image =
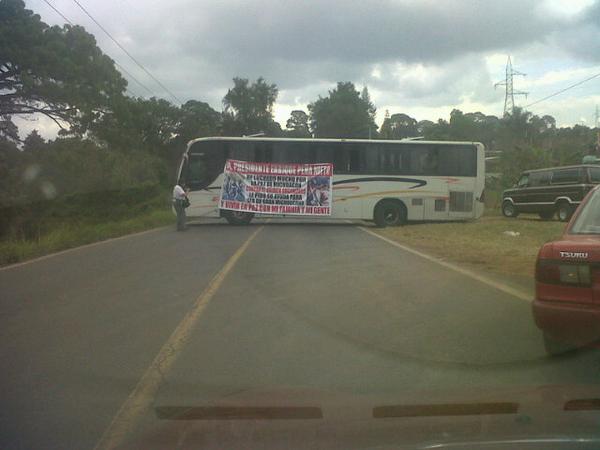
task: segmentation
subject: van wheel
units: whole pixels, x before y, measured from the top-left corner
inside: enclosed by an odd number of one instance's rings
[[[543,220],[549,220],[553,218],[555,213],[555,211],[544,211],[546,212],[541,212],[539,213],[539,217]]]
[[[379,202],[375,208],[374,215],[374,220],[376,225],[381,228],[389,226],[396,226],[405,224],[407,219],[407,213],[405,207],[401,204],[394,201],[384,200]]]
[[[222,212],[222,214],[230,225],[245,225],[249,224],[254,216],[254,214],[245,212],[228,210]]]
[[[502,213],[505,217],[512,218],[516,218],[519,214],[516,209],[515,205],[511,202],[509,201],[504,201],[502,204]]]
[[[549,356],[556,356],[564,354],[568,352],[576,349],[576,346],[560,341],[554,339],[544,333],[544,345],[546,352]]]
[[[558,204],[557,211],[558,217],[560,221],[564,222],[568,221],[571,217],[573,213],[573,209],[571,205],[564,201]]]

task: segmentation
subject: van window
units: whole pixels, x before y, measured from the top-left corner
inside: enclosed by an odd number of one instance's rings
[[[529,186],[546,186],[550,184],[550,178],[551,172],[534,172],[529,175]]]
[[[526,187],[528,186],[529,174],[525,174],[524,176],[523,174],[518,182],[517,187],[522,188],[522,187]]]
[[[552,184],[568,184],[579,183],[581,180],[581,171],[578,167],[573,169],[567,169],[557,170],[553,171],[552,180]]]
[[[600,183],[600,168],[589,168],[590,181],[593,183]]]

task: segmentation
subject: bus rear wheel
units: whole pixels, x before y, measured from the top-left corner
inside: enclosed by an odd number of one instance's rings
[[[223,217],[226,219],[229,224],[234,225],[246,225],[250,223],[254,216],[254,214],[245,212],[237,211],[232,211],[228,210],[222,212]]]
[[[374,220],[376,225],[381,228],[389,226],[394,226],[403,225],[406,221],[407,215],[405,207],[401,203],[388,200],[380,201],[375,208],[374,215]]]

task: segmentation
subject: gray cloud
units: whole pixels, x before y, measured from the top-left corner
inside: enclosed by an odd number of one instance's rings
[[[241,0],[200,2],[196,0],[102,2],[98,0],[85,6],[140,60],[180,98],[206,100],[218,109],[234,75],[254,79],[260,75],[277,84],[282,92],[279,101],[290,104],[298,100],[303,104],[325,94],[338,81],[352,81],[359,85],[366,84],[378,90],[390,102],[420,102],[431,106],[458,103],[462,98],[474,97],[479,103],[496,102],[499,94],[490,88],[498,74],[489,75],[483,57],[491,53],[515,53],[535,47],[551,55],[561,51],[575,59],[600,60],[600,1],[575,16],[553,14],[541,7],[539,0],[506,0],[501,2],[476,0],[378,0],[374,1],[320,0],[293,1],[289,0]],[[70,17],[96,35],[100,45],[159,95],[167,95],[138,69],[68,0],[56,0],[55,4]],[[419,64],[436,76],[404,76],[397,72],[398,63],[408,71]],[[54,14],[39,0],[29,0],[29,6],[43,14],[45,20]],[[381,68],[381,79],[372,78],[371,73],[375,64]],[[144,93],[131,82],[132,91]],[[62,21],[52,17],[53,24]]]

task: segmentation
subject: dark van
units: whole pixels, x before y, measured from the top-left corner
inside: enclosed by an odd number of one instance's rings
[[[537,213],[543,219],[551,219],[556,213],[560,221],[568,221],[579,204],[594,185],[600,183],[600,165],[579,165],[524,171],[514,188],[503,191],[502,213],[505,217],[517,217],[519,213]]]

